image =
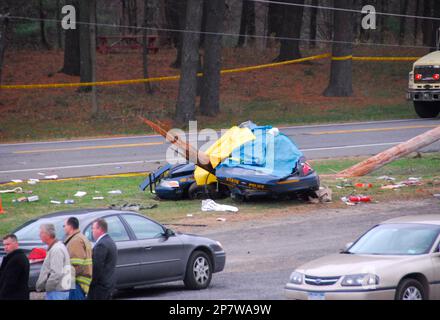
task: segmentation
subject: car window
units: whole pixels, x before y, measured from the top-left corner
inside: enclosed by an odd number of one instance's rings
[[[137,239],[148,239],[162,237],[164,230],[162,226],[148,219],[139,216],[133,215],[123,215],[124,218],[129,225],[133,231]]]
[[[121,241],[125,241],[130,240],[129,236],[124,226],[120,220],[117,216],[109,216],[111,217],[106,217],[104,218],[108,225],[108,233],[112,239],[116,242]],[[84,234],[90,241],[94,242],[92,231],[92,224],[91,224],[85,229]]]
[[[34,222],[27,224],[15,231],[15,235],[16,235],[19,241],[41,241],[39,234],[40,230],[40,226],[43,224],[54,224],[57,239],[64,240],[65,236],[63,225],[66,217],[53,217],[55,218],[39,219]]]

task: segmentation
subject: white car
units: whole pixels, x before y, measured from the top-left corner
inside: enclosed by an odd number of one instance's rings
[[[288,299],[307,300],[358,300],[362,299],[375,300],[417,300],[440,299],[440,215],[424,215],[420,216],[405,217],[389,220],[374,227],[362,236],[354,243],[347,245],[346,249],[339,254],[332,255],[313,261],[301,266],[294,271],[285,287],[285,293]]]

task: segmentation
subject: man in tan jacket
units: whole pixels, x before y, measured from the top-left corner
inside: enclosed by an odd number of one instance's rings
[[[92,278],[92,247],[90,241],[80,232],[78,219],[74,217],[71,217],[65,221],[64,228],[66,235],[66,240],[64,241],[70,256],[70,262],[75,271],[75,283],[76,281],[75,289],[70,290],[69,300],[84,300],[86,295],[88,294],[89,288]]]

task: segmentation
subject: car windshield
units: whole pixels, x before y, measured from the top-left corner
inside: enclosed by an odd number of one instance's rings
[[[49,219],[39,219],[22,227],[18,229],[15,233],[19,241],[40,241],[39,231],[40,225],[48,223],[54,224],[57,237],[57,239],[62,240],[65,238],[64,228],[63,227],[66,217],[54,217]]]
[[[388,255],[415,255],[428,254],[438,236],[440,231],[440,227],[433,225],[411,224],[384,224],[375,227],[368,232],[357,241],[348,251],[348,253],[355,254]]]

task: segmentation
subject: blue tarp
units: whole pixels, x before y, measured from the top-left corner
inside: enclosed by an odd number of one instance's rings
[[[231,168],[235,168],[234,172],[248,175],[253,171],[252,175],[266,175],[265,181],[269,177],[273,179],[282,179],[288,177],[295,171],[298,161],[303,155],[290,138],[283,134],[279,133],[274,135],[269,131],[273,128],[270,126],[261,127],[253,126],[250,128],[256,137],[256,140],[249,142],[234,150],[230,158],[225,159],[216,169],[216,175],[219,177],[223,176],[225,177],[229,176],[228,172]]]

